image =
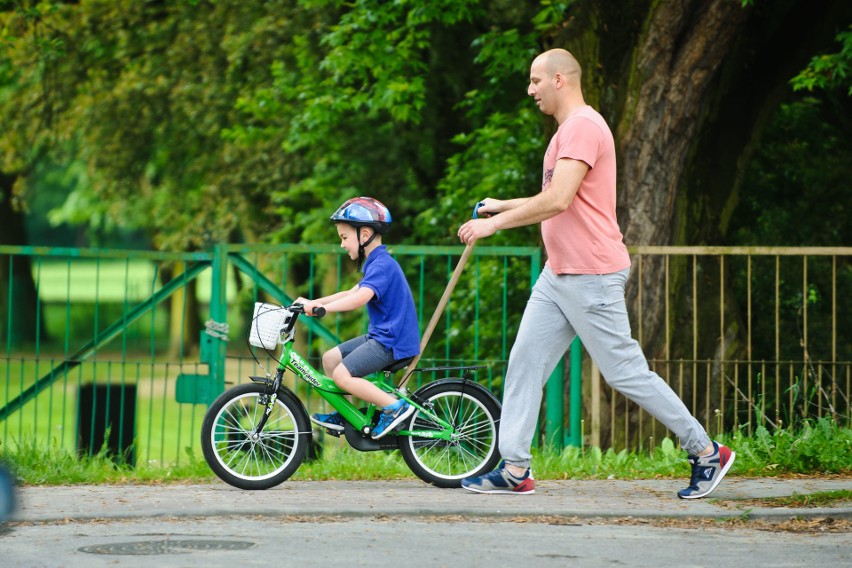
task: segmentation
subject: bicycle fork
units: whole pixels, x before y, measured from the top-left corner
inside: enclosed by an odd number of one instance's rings
[[[247,442],[252,443],[256,443],[259,439],[262,431],[268,420],[277,399],[277,392],[282,380],[283,372],[277,371],[271,383],[268,376],[264,378],[258,377],[250,377],[253,381],[260,382],[261,380],[265,383],[266,391],[259,401],[265,405],[265,409],[259,421],[253,430],[249,433]]]

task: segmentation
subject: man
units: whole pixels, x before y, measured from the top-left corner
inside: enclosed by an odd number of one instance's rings
[[[658,375],[650,371],[641,348],[631,335],[624,293],[631,263],[616,218],[616,157],[612,133],[601,115],[585,103],[581,88],[581,67],[574,57],[563,49],[553,49],[540,55],[532,62],[528,92],[543,113],[554,117],[559,126],[545,154],[541,192],[532,197],[507,200],[485,199],[477,212],[491,216],[468,221],[457,230],[460,241],[469,245],[502,229],[540,223],[548,260],[532,292],[510,356],[504,390],[500,432],[501,467],[485,475],[464,480],[461,486],[473,492],[533,494],[536,486],[530,472],[531,448],[545,382],[577,334],[611,387],[633,400],[679,437],[693,469],[689,486],[677,493],[679,497],[689,499],[704,497],[714,490],[734,461],[735,453],[712,440],[674,392]]]

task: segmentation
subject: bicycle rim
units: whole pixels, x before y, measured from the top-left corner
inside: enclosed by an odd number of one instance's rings
[[[258,436],[253,433],[267,408],[259,402],[262,393],[248,392],[232,399],[225,404],[215,417],[214,426],[210,433],[212,450],[218,464],[230,474],[237,478],[249,481],[259,481],[271,478],[282,472],[294,459],[299,441],[299,430],[296,418],[292,410],[279,399],[275,403],[263,430]]]
[[[423,469],[426,474],[444,480],[460,480],[479,472],[485,464],[492,460],[497,451],[497,426],[493,412],[484,402],[468,393],[451,390],[438,393],[428,400],[434,405],[431,410],[434,415],[454,425],[458,435],[454,441],[415,437],[406,438],[405,443],[409,445],[412,457]],[[413,417],[411,430],[441,430],[441,427],[418,410]]]

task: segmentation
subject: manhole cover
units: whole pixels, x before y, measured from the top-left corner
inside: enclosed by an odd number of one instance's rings
[[[154,541],[140,541],[87,546],[77,549],[86,553],[112,555],[145,555],[184,554],[199,551],[243,550],[254,546],[253,542],[237,541],[205,540],[158,540]]]

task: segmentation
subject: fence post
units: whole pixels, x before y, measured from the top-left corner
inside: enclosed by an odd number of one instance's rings
[[[227,289],[228,257],[226,245],[218,244],[214,246],[212,265],[210,308],[210,317],[213,323],[220,329],[227,323]],[[225,362],[227,339],[220,334],[214,336],[210,352],[209,371],[217,393],[225,392]]]
[[[545,423],[545,447],[561,451],[564,437],[564,358],[561,358],[548,380],[545,387],[546,404]]]
[[[560,360],[547,382],[545,388],[546,404],[545,427],[545,445],[560,450],[566,445],[570,445],[579,447],[582,443],[581,427],[582,405],[582,344],[579,337],[575,337],[570,346],[569,353],[570,364],[569,369],[569,425],[567,435],[564,426],[564,392],[564,357]]]
[[[569,412],[569,433],[565,444],[577,447],[582,447],[583,443],[581,426],[582,416],[582,344],[579,337],[576,336],[570,347],[570,389]]]

